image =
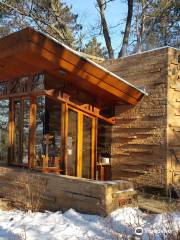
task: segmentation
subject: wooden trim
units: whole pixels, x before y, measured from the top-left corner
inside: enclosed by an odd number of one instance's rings
[[[31,97],[31,96],[33,97],[45,95],[46,96],[57,101],[59,101],[63,103],[67,103],[68,105],[68,106],[72,107],[77,110],[79,110],[92,116],[95,117],[99,118],[105,121],[106,122],[114,125],[115,123],[115,119],[114,117],[110,118],[107,118],[101,115],[97,112],[96,107],[94,112],[89,110],[83,105],[80,106],[70,101],[66,98],[61,97],[54,94],[55,90],[53,89],[49,90],[45,90],[34,92],[28,93],[19,93],[11,95],[4,96],[0,96],[0,100],[2,99],[13,98],[11,99],[15,98],[26,97],[26,96]]]
[[[11,99],[15,98],[16,99],[24,97],[37,96],[45,95],[45,91],[44,90],[40,90],[40,91],[29,92],[19,93],[12,94],[1,96],[0,95],[0,100],[5,99]]]
[[[83,112],[91,116],[99,118],[111,124],[115,124],[115,120],[114,116],[113,118],[107,118],[101,115],[96,112],[93,112],[87,109],[82,106],[80,106],[72,102],[67,100],[68,99],[64,99],[64,98],[59,96],[55,96],[52,92],[52,90],[45,90],[45,95],[55,100],[63,102],[68,104],[68,107],[70,107],[76,110],[77,112],[78,110]]]
[[[78,111],[78,130],[77,134],[78,132],[77,140],[78,144],[77,145],[77,175],[78,177],[82,177],[82,158],[83,142],[83,116],[82,112]]]
[[[95,150],[96,152],[96,119],[94,118],[93,117],[92,122],[91,137],[91,177],[93,180],[95,175],[94,171],[95,167],[96,154]]]
[[[61,139],[62,139],[61,143],[62,151],[61,156],[63,160],[64,169],[64,173],[67,174],[67,149],[68,133],[68,110],[67,105],[66,103],[62,103],[61,108]]]
[[[35,159],[36,155],[35,151],[36,137],[36,117],[37,107],[36,98],[31,96],[30,99],[30,110],[29,114],[30,116],[29,133],[29,166],[30,168],[34,168],[35,166]]]
[[[70,109],[78,113],[78,131],[77,142],[78,140],[77,149],[77,165],[76,167],[77,171],[77,175],[78,177],[82,177],[82,171],[83,161],[82,157],[83,145],[83,116],[85,116],[89,117],[92,121],[91,140],[91,170],[90,168],[91,173],[91,175],[90,173],[92,179],[95,179],[95,175],[96,169],[95,170],[97,155],[96,157],[97,153],[97,118],[91,116],[76,109],[72,107],[68,106],[68,109]]]

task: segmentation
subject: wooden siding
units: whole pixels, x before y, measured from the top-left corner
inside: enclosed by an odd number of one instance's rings
[[[176,101],[180,98],[178,90],[175,96],[175,91],[170,88],[171,81],[177,81],[177,53],[175,54],[176,50],[167,48],[160,49],[130,56],[118,60],[106,62],[105,65],[109,70],[122,77],[138,87],[145,87],[149,95],[144,97],[143,100],[133,107],[126,104],[120,104],[115,107],[116,124],[112,128],[112,144],[111,148],[112,156],[112,179],[130,179],[137,183],[138,186],[165,187],[167,183],[167,158],[169,139],[167,136],[172,130],[167,130],[169,127],[169,121],[176,121],[178,117],[174,115],[174,111],[179,111],[174,105],[180,104]],[[176,143],[179,137],[173,137]],[[173,100],[170,95],[172,91],[173,91]],[[168,111],[168,120],[167,117],[167,109]],[[171,108],[175,108],[172,112]],[[173,114],[173,118],[169,117]]]

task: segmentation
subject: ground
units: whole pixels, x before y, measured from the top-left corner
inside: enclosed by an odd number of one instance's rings
[[[156,239],[158,240],[163,239],[180,239],[180,238],[175,238],[176,233],[180,228],[180,213],[176,212],[169,214],[148,214],[134,208],[125,208],[123,209],[118,209],[109,216],[105,218],[93,215],[81,214],[72,209],[71,209],[64,213],[58,212],[53,213],[48,211],[43,213],[37,212],[38,213],[25,212],[18,210],[4,211],[0,210],[0,240],[37,240],[41,239],[46,240],[91,240],[99,240],[135,239],[135,229],[140,226],[143,230],[143,240]]]

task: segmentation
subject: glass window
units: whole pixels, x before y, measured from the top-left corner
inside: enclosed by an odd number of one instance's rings
[[[103,162],[103,158],[109,158],[110,161],[111,153],[111,142],[112,136],[111,138],[112,132],[112,126],[108,124],[102,120],[99,119],[98,122],[98,160],[99,162]]]
[[[36,130],[36,163],[36,167],[59,167],[61,158],[61,105],[60,103],[43,96],[37,98],[37,109]],[[43,166],[43,161],[47,163]]]
[[[43,157],[45,157],[45,150],[43,142],[43,137],[45,133],[44,125],[45,123],[45,97],[43,96],[39,96],[41,97],[37,97],[37,105],[36,122],[36,142],[35,149],[36,157],[35,166],[38,167],[42,167],[43,165]]]
[[[13,162],[18,163],[28,164],[29,141],[29,114],[30,102],[29,98],[24,98],[26,99],[19,99],[13,100],[14,120],[14,149]]]
[[[22,139],[21,130],[21,125],[22,109],[21,100],[17,99],[19,100],[14,100],[14,131],[14,155],[13,162],[20,163],[21,159],[21,137]]]
[[[67,153],[67,175],[74,176],[76,176],[77,172],[76,174],[77,155],[77,142],[78,124],[78,116],[77,112],[74,111],[70,109],[68,111],[68,136]]]
[[[9,100],[0,100],[0,163],[7,163],[8,157],[8,132],[9,114]]]
[[[84,115],[83,118],[83,143],[82,160],[82,177],[87,178],[91,178],[91,166],[92,148],[92,119]]]
[[[22,149],[23,147],[22,152],[23,152],[22,154],[23,156],[22,161],[24,164],[28,164],[28,160],[29,144],[29,124],[30,124],[29,120],[30,114],[29,116],[30,104],[30,100],[28,98],[23,100],[23,122],[22,126],[23,126],[22,132],[23,130],[22,139]]]

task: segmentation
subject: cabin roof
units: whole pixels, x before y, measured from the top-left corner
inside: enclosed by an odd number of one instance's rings
[[[90,93],[99,99],[104,101],[113,103],[123,101],[132,104],[136,104],[146,93],[146,92],[136,87],[130,83],[109,71],[105,68],[81,55],[81,54],[55,39],[37,31],[31,28],[26,28],[18,32],[13,33],[5,37],[0,39],[0,81],[6,81],[13,78],[42,71],[46,71],[50,74],[60,81],[66,81],[66,83],[74,85]],[[54,84],[58,84],[57,80]]]

